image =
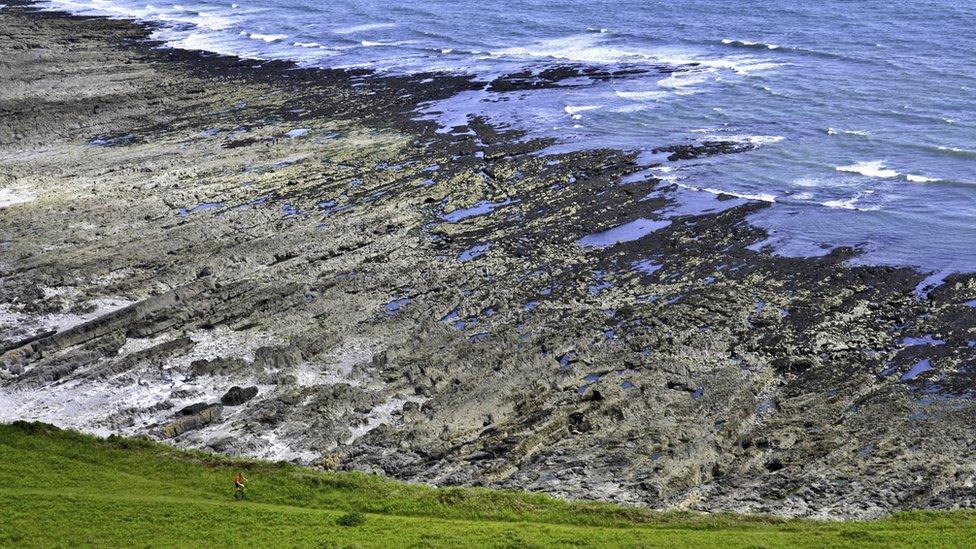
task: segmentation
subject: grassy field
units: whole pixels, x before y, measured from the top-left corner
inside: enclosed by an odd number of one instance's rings
[[[918,546],[971,546],[976,540],[976,513],[905,513],[877,522],[826,523],[751,516],[663,513],[606,504],[568,502],[526,493],[477,489],[435,489],[354,473],[325,473],[285,464],[235,460],[202,453],[181,451],[146,441],[118,438],[100,439],[35,423],[0,424],[0,546],[311,546],[324,547],[458,546],[516,547],[549,546],[733,547]],[[232,477],[240,469],[250,478],[248,499],[239,503],[232,498]]]

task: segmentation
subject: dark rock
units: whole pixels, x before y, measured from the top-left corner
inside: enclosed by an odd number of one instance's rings
[[[212,360],[202,359],[193,361],[190,365],[191,371],[195,376],[208,375],[226,374],[242,370],[247,366],[246,362],[240,359],[234,358],[217,358]]]
[[[301,351],[296,346],[288,346],[286,347],[263,347],[258,349],[255,354],[254,365],[257,367],[267,369],[282,369],[294,367],[301,363],[303,359]]]
[[[592,426],[582,412],[573,412],[568,416],[569,428],[570,432],[575,433],[580,433],[589,431],[592,427]]]
[[[744,152],[756,148],[756,146],[750,143],[744,143],[732,141],[706,141],[699,144],[672,145],[653,149],[652,153],[661,153],[666,152],[671,153],[668,157],[668,161],[688,160],[697,158],[722,154],[730,154]]]
[[[205,409],[209,408],[212,404],[202,402],[198,403],[192,404],[183,408],[179,411],[179,415],[188,416],[196,414]]]
[[[210,405],[205,405],[201,408],[196,408],[195,412],[189,415],[182,414],[184,411],[191,407],[184,408],[181,412],[182,416],[162,427],[158,433],[161,438],[174,438],[188,431],[200,428],[215,422],[219,421],[222,414],[223,406],[219,404],[212,404]],[[194,408],[200,405],[193,405]]]
[[[258,393],[257,387],[242,388],[238,386],[233,386],[226,394],[221,397],[221,403],[227,406],[237,406],[241,405],[255,397]]]

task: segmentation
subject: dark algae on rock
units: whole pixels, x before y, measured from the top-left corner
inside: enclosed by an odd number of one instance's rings
[[[952,275],[931,287],[912,269],[848,265],[857,249],[836,249],[821,258],[783,258],[749,248],[767,236],[745,218],[769,204],[719,196],[704,213],[681,208],[681,188],[640,173],[648,167],[630,152],[606,149],[546,154],[551,143],[475,119],[445,131],[416,113],[425,102],[477,87],[548,86],[563,74],[510,75],[485,83],[454,75],[382,76],[362,70],[320,70],[157,47],[146,28],[128,22],[36,11],[23,2],[10,2],[0,13],[0,201],[0,399],[2,420],[38,419],[85,430],[163,437],[179,446],[360,470],[440,485],[520,488],[574,498],[603,499],[667,509],[758,512],[795,516],[872,518],[897,509],[970,507],[974,501],[972,367],[976,352],[976,281],[971,274]],[[708,142],[664,147],[661,152],[681,158],[740,153],[742,148]]]

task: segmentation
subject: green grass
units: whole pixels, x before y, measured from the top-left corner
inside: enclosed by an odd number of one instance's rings
[[[378,547],[404,546],[511,547],[555,546],[726,547],[884,547],[899,546],[932,547],[971,546],[976,537],[976,513],[907,512],[876,522],[824,522],[776,519],[771,517],[660,512],[609,504],[570,502],[522,492],[475,489],[437,489],[355,473],[325,473],[286,464],[241,460],[179,450],[146,441],[113,437],[100,439],[35,423],[0,424],[0,546],[255,546]],[[239,503],[232,498],[232,478],[241,469],[250,480],[247,500]]]

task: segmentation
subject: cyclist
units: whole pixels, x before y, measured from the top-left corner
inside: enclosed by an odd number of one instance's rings
[[[235,491],[235,496],[241,496],[242,498],[245,489],[244,485],[248,480],[241,471],[239,472],[234,479]]]

